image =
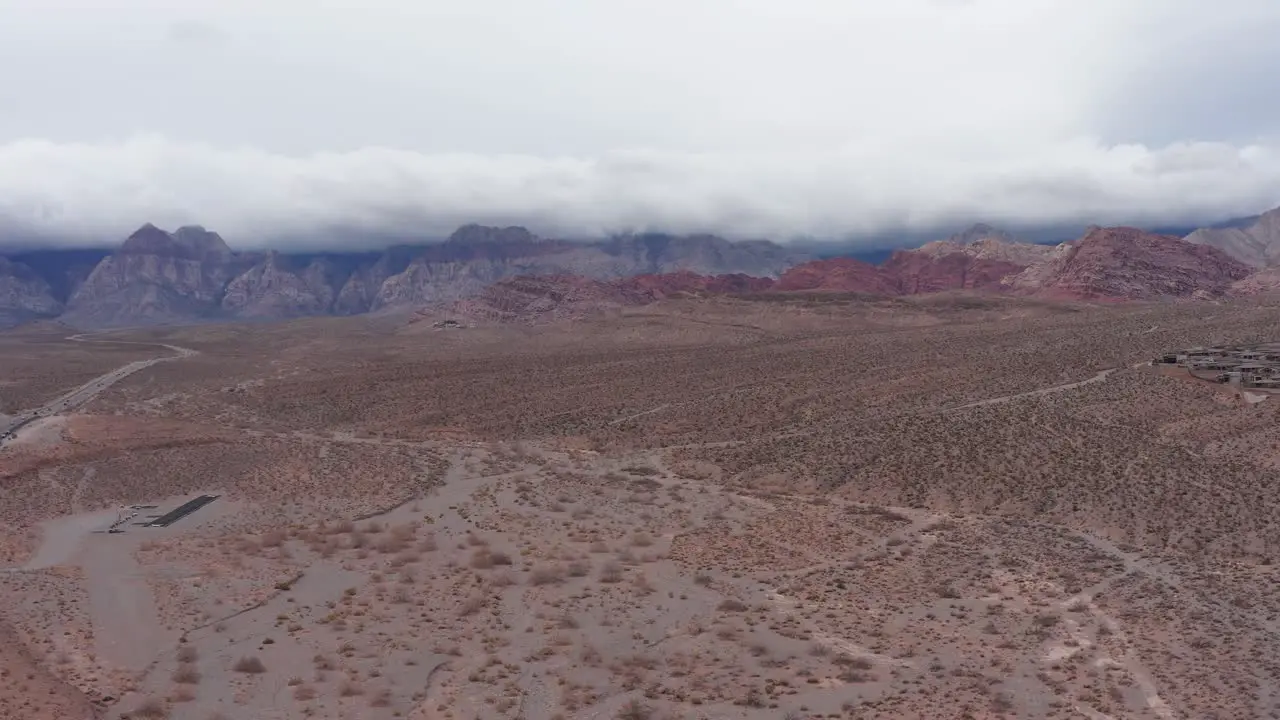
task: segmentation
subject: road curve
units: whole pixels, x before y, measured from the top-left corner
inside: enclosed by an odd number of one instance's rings
[[[163,348],[174,353],[173,355],[131,362],[93,379],[69,391],[38,408],[21,412],[0,422],[0,449],[14,439],[21,428],[37,419],[65,413],[85,404],[118,381],[134,373],[158,363],[181,359],[197,354],[195,350],[162,343],[91,339],[85,334],[76,334],[65,339],[75,342],[113,344],[144,345]]]

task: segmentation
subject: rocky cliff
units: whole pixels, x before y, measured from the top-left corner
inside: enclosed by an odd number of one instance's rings
[[[1131,227],[1096,228],[1090,229],[1083,238],[1058,245],[1050,257],[1009,279],[1007,285],[1011,290],[1054,298],[1129,300],[1182,297],[1216,297],[1224,295],[1234,283],[1251,274],[1250,268],[1219,249],[1186,241],[1174,236],[1153,234]]]
[[[333,306],[338,293],[348,275],[334,262],[322,256],[302,265],[272,250],[260,261],[230,281],[225,290],[219,307],[228,315],[251,318],[284,318],[328,314]]]
[[[0,327],[10,326],[33,319],[53,317],[62,312],[63,306],[55,296],[52,287],[31,268],[21,263],[15,262],[0,256]]]
[[[81,282],[70,269],[60,283],[70,289],[64,304],[56,291],[46,292],[9,270],[6,282],[15,298],[21,294],[31,306],[42,291],[60,306],[40,305],[39,315],[56,315],[65,304],[65,321],[81,326],[98,327],[243,318],[285,318],[324,314],[351,315],[375,311],[404,310],[468,297],[503,279],[523,275],[579,275],[601,280],[682,270],[713,275],[747,271],[774,276],[805,256],[794,255],[779,245],[762,241],[738,243],[711,236],[624,235],[591,243],[540,238],[521,227],[487,227],[473,224],[461,227],[443,242],[396,246],[379,253],[234,253],[218,235],[198,227],[183,227],[172,233],[147,224],[131,235],[119,249],[101,258]]]
[[[672,297],[761,292],[773,286],[775,280],[738,274],[707,276],[688,271],[672,273],[652,274],[606,280],[574,275],[520,276],[504,279],[485,288],[473,297],[457,301],[449,307],[448,314],[470,320],[509,323],[536,323],[575,318],[625,307],[641,306]]]
[[[1194,244],[1217,248],[1237,260],[1253,268],[1260,268],[1274,266],[1280,263],[1280,207],[1262,214],[1243,227],[1226,227],[1199,229],[1186,236],[1186,241]]]
[[[216,314],[225,286],[237,271],[236,258],[221,237],[200,227],[184,227],[171,234],[148,224],[131,235],[118,251],[102,260],[70,298],[65,316],[67,322],[89,326],[108,326],[189,321]]]

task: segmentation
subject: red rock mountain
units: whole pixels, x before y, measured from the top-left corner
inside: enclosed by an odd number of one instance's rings
[[[1090,229],[1083,238],[1058,245],[1049,258],[1028,268],[1009,280],[1008,287],[1014,291],[1055,298],[1135,300],[1171,297],[1216,297],[1225,294],[1232,284],[1250,275],[1250,268],[1217,248],[1188,242],[1173,236],[1152,234],[1132,227],[1096,228]]]
[[[1007,234],[985,225],[977,225],[950,238],[929,243],[918,249],[896,251],[879,267],[848,258],[838,258],[816,261],[794,267],[783,273],[775,290],[782,291],[833,291],[883,295],[907,295],[957,290],[1001,290],[1006,277],[1017,273],[1052,253],[1052,247],[1018,242]]]
[[[899,295],[896,280],[880,267],[852,258],[830,258],[802,264],[785,271],[774,287],[774,291],[828,291],[861,293],[875,295]]]

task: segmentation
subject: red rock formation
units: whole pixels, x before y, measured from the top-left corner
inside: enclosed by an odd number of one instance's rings
[[[610,280],[600,280],[573,275],[519,276],[503,279],[486,287],[479,295],[456,302],[451,307],[452,313],[476,320],[525,323],[544,322],[578,317],[607,310],[645,305],[670,297],[682,295],[713,295],[765,291],[773,285],[774,280],[738,274],[706,276],[690,272],[650,274]]]
[[[1152,234],[1130,226],[1110,228],[1093,228],[1082,238],[1058,246],[1050,258],[1027,269],[1010,279],[1006,286],[1013,290],[1055,298],[1134,300],[1167,297],[1214,297],[1224,295],[1233,283],[1249,275],[1251,269],[1216,248],[1190,243],[1173,236]]]
[[[896,251],[880,269],[895,280],[900,294],[919,294],[961,289],[970,290],[999,290],[1005,277],[1022,271],[1027,266],[999,260],[980,259],[961,252],[938,255],[931,255],[914,251]]]
[[[774,291],[824,291],[860,293],[878,295],[900,295],[897,280],[879,267],[851,258],[831,258],[801,264],[784,272],[774,286]]]

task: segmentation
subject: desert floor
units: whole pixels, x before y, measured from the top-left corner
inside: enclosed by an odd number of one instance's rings
[[[0,365],[14,369],[0,389],[0,410],[15,415],[87,386],[87,395],[25,427],[0,452],[0,718],[412,718],[565,720],[699,718],[1280,718],[1280,485],[1280,397],[1255,398],[1146,366],[1149,357],[1175,347],[1273,339],[1280,331],[1280,303],[1090,306],[951,296],[880,302],[834,296],[773,300],[682,300],[555,325],[434,330],[429,323],[380,318],[122,331],[69,340],[75,330],[43,325],[0,336]],[[165,528],[143,524],[202,494],[218,498]]]

